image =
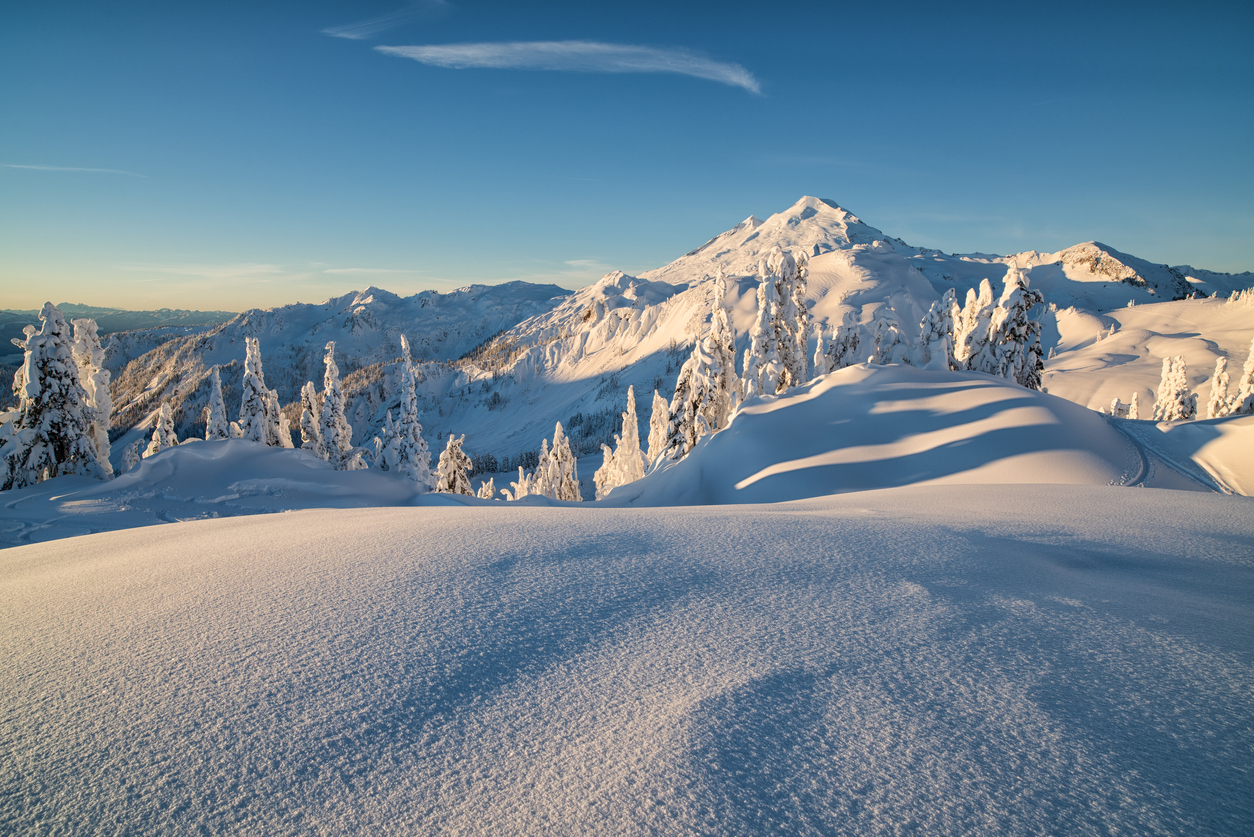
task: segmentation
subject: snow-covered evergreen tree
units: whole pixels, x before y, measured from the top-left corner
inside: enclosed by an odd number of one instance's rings
[[[276,447],[291,447],[290,431],[287,435],[287,445],[283,444],[282,418],[278,408],[277,399],[265,385],[258,339],[251,337],[245,337],[246,349],[245,367],[241,389],[241,405],[238,424],[239,438]]]
[[[1030,311],[1045,300],[1040,292],[1029,288],[1027,274],[1016,266],[1008,268],[1003,292],[990,319],[987,339],[982,350],[972,361],[975,365],[968,368],[1006,378],[1032,390],[1040,390],[1043,366],[1039,323],[1030,319]]]
[[[511,482],[512,490],[508,489],[502,490],[506,497],[507,501],[516,501],[534,492],[531,489],[531,476],[527,475],[521,465],[518,469],[518,482]]]
[[[125,448],[123,455],[122,470],[123,473],[129,472],[139,464],[141,460],[139,449],[142,440],[136,440]]]
[[[414,382],[414,369],[408,360],[402,360],[400,379],[400,410],[395,427],[396,448],[394,469],[429,491],[435,486],[435,479],[431,474],[431,454],[423,437],[423,425],[419,422],[418,391]],[[409,355],[409,341],[401,338],[407,359]]]
[[[954,352],[954,311],[957,307],[954,289],[948,288],[940,300],[933,302],[920,324],[920,335],[913,363],[917,367],[938,370],[952,370],[957,368],[957,361]]]
[[[1196,417],[1197,407],[1197,395],[1189,391],[1185,361],[1183,354],[1171,358],[1165,358],[1153,413],[1153,421],[1167,421],[1188,420]]]
[[[480,499],[494,499],[496,492],[494,484],[494,478],[489,478],[486,482],[482,483],[479,490],[476,495]]]
[[[710,332],[707,338],[708,352],[713,361],[716,387],[707,414],[713,428],[718,431],[726,426],[739,404],[742,387],[735,369],[736,360],[735,337],[730,326],[726,298],[726,280],[720,269],[715,285],[715,294]],[[629,409],[634,416],[634,401],[629,388]]]
[[[322,441],[320,407],[313,382],[308,380],[301,391],[302,412],[300,422],[302,443],[301,448],[309,451],[319,458],[326,461],[327,457]]]
[[[210,390],[205,440],[210,441],[219,441],[229,439],[229,428],[222,390],[219,367],[214,366],[210,375]]]
[[[1254,340],[1252,340],[1248,357],[1245,362],[1237,386],[1237,393],[1230,404],[1229,415],[1243,415],[1254,414]]]
[[[972,371],[985,371],[980,367],[994,306],[994,299],[991,283],[986,278],[980,282],[978,295],[974,289],[969,289],[960,316],[955,319],[954,352],[956,361],[961,364],[961,368]]]
[[[794,257],[777,246],[759,266],[760,283],[757,294],[758,316],[750,333],[750,344],[745,353],[743,380],[744,398],[765,394],[776,394],[808,381],[807,345],[809,328],[809,315],[805,303],[806,276],[804,268],[799,270]]]
[[[1210,382],[1209,395],[1207,407],[1207,418],[1219,418],[1228,415],[1230,407],[1228,395],[1229,383],[1230,383],[1226,357],[1219,357],[1216,361],[1215,369]]]
[[[820,357],[819,348],[816,348],[814,376],[819,376],[842,369],[860,362],[864,359],[859,356],[861,338],[859,328],[846,320],[834,329],[832,336],[828,341],[819,340],[823,351]]]
[[[1139,398],[1138,393],[1134,392],[1128,407],[1127,418],[1131,420],[1139,420]]]
[[[439,459],[437,470],[438,477],[435,490],[439,493],[450,493],[474,496],[469,477],[471,462],[468,456],[463,452],[462,447],[465,438],[464,434],[459,439],[450,433],[447,445]]]
[[[97,325],[94,319],[80,318],[73,320],[73,355],[78,368],[80,381],[87,395],[87,404],[92,416],[92,439],[96,446],[100,465],[106,479],[114,475],[109,461],[110,451],[109,431],[112,406],[109,387],[110,373],[104,366],[104,351],[98,335]]]
[[[682,456],[688,452],[704,432],[714,432],[726,426],[739,402],[739,382],[734,369],[734,340],[730,332],[723,300],[722,279],[717,283],[711,330],[695,344],[691,356],[681,368],[677,381],[675,394],[669,408],[669,430],[668,447],[672,457]]]
[[[334,359],[335,340],[326,344],[323,402],[320,415],[320,435],[327,460],[338,470],[353,470],[356,459],[351,439],[353,431],[345,415],[345,401],[340,387],[338,367]]]
[[[651,410],[647,458],[650,464],[656,462],[666,450],[669,436],[669,403],[655,390]]]
[[[614,488],[643,478],[647,464],[646,459],[639,446],[638,423],[634,395],[634,387],[629,387],[627,395],[627,409],[622,415],[621,435],[615,435],[615,449],[603,444],[603,465],[594,475],[597,499],[602,499]]]
[[[163,401],[158,412],[150,442],[143,454],[143,458],[148,458],[164,450],[174,447],[179,444],[175,433],[171,409],[168,401]]]
[[[577,502],[582,500],[577,472],[577,461],[571,449],[569,439],[565,434],[560,421],[556,425],[552,449],[550,454],[551,484],[556,492],[552,496],[557,500]]]
[[[884,365],[904,362],[906,353],[909,348],[895,320],[891,316],[877,314],[873,324],[872,337],[873,354],[867,359],[870,363]]]
[[[749,344],[745,352],[743,366],[743,396],[745,400],[756,395],[777,393],[784,372],[784,365],[780,355],[776,326],[779,316],[780,302],[776,284],[771,276],[763,274],[757,292],[758,314],[750,333]],[[765,266],[761,272],[765,274]]]
[[[7,436],[0,451],[0,489],[21,488],[61,475],[78,474],[103,479],[111,472],[101,460],[100,452],[94,440],[95,416],[89,405],[89,398],[79,379],[78,365],[73,356],[70,330],[58,308],[47,302],[41,312],[41,327],[38,332],[28,326],[24,340],[14,340],[15,344],[24,349],[23,365],[15,376],[15,389],[19,402]]]
[[[1115,418],[1128,418],[1128,407],[1116,396],[1112,401],[1110,406],[1105,413]]]

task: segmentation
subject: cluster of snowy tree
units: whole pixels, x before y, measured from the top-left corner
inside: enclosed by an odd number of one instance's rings
[[[28,486],[57,476],[75,474],[101,479],[112,478],[108,432],[110,411],[109,376],[95,322],[87,318],[73,320],[73,332],[56,306],[47,302],[40,313],[41,327],[26,326],[23,338],[14,338],[13,343],[24,350],[24,362],[14,378],[14,390],[19,399],[16,408],[0,416],[0,491]]]
[[[503,489],[506,500],[514,501],[529,495],[540,495],[559,500],[577,502],[582,500],[577,468],[577,461],[561,423],[557,422],[551,447],[546,439],[542,443],[538,463],[533,471],[528,473],[520,466],[518,470],[518,481],[511,483],[512,489]]]
[[[1234,415],[1254,415],[1254,342],[1252,340],[1249,353],[1237,383],[1236,392],[1230,395],[1231,384],[1227,357],[1218,357],[1210,382],[1210,392],[1206,409],[1206,418],[1219,418]],[[1198,415],[1198,395],[1190,390],[1184,355],[1163,358],[1162,370],[1152,414],[1153,421],[1175,421],[1196,419]],[[1131,402],[1126,406],[1116,397],[1106,413],[1119,418],[1140,419],[1137,393],[1133,393]]]

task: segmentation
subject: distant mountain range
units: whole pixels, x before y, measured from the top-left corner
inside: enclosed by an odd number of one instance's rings
[[[776,246],[810,256],[808,294],[813,324],[829,328],[844,322],[867,331],[876,318],[892,317],[909,336],[930,304],[951,287],[960,298],[987,278],[998,292],[1008,267],[1016,263],[1045,295],[1048,310],[1041,312],[1046,350],[1068,351],[1088,345],[1115,322],[1110,314],[1128,306],[1228,294],[1254,285],[1254,273],[1231,274],[1154,264],[1092,241],[1054,253],[952,254],[913,246],[887,235],[831,201],[808,197],[763,221],[752,216],[667,265],[634,277],[616,271],[578,291],[521,282],[469,286],[450,293],[427,291],[405,298],[375,287],[322,302],[242,312],[131,312],[65,305],[66,317],[98,315],[103,330],[116,331],[126,321],[148,329],[113,334],[106,347],[114,374],[114,435],[145,424],[162,400],[172,401],[180,436],[201,432],[209,369],[220,366],[229,411],[236,409],[245,337],[259,338],[267,383],[291,406],[306,379],[321,385],[323,346],[334,339],[358,443],[371,439],[393,402],[393,370],[405,334],[421,367],[424,424],[433,449],[446,432],[467,433],[467,450],[510,456],[534,448],[562,420],[583,456],[596,451],[612,432],[628,386],[634,386],[644,426],[653,388],[670,397],[679,365],[708,322],[715,275],[727,276],[731,322],[742,350],[756,313],[757,264]]]

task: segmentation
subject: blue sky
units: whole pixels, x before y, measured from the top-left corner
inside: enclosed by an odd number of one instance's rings
[[[614,267],[633,273],[662,265],[746,217],[780,211],[805,193],[832,199],[891,235],[951,252],[1053,250],[1093,238],[1152,261],[1229,270],[1254,270],[1254,7],[1250,3],[1054,5],[976,4],[700,3],[336,2],[266,3],[44,2],[0,7],[0,307],[35,307],[46,299],[125,307],[241,308],[310,301],[373,284],[401,293],[520,278],[578,287]]]

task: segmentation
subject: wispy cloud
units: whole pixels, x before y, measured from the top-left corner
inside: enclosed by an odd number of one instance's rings
[[[61,172],[77,172],[100,173],[117,174],[138,177],[147,177],[146,175],[124,170],[101,168],[73,167],[17,164],[0,164],[0,167],[16,169]]]
[[[221,264],[162,264],[139,263],[121,265],[119,269],[135,272],[181,276],[222,281],[240,279],[254,280],[293,276],[282,265],[249,263]]]
[[[482,68],[544,70],[571,72],[631,73],[670,73],[691,76],[743,88],[756,94],[761,92],[759,83],[749,71],[737,64],[716,61],[685,49],[613,44],[585,41],[557,41],[551,42],[476,43],[432,46],[379,46],[374,49],[386,54],[409,58],[429,65],[455,69]]]
[[[364,40],[385,31],[423,17],[430,17],[443,13],[451,8],[451,4],[444,0],[417,0],[391,13],[350,24],[324,29],[321,33],[334,37],[355,40]]]
[[[408,269],[369,268],[357,267],[351,267],[349,268],[332,268],[326,269],[320,272],[327,274],[340,275],[398,275],[413,276],[422,275],[423,271]]]

